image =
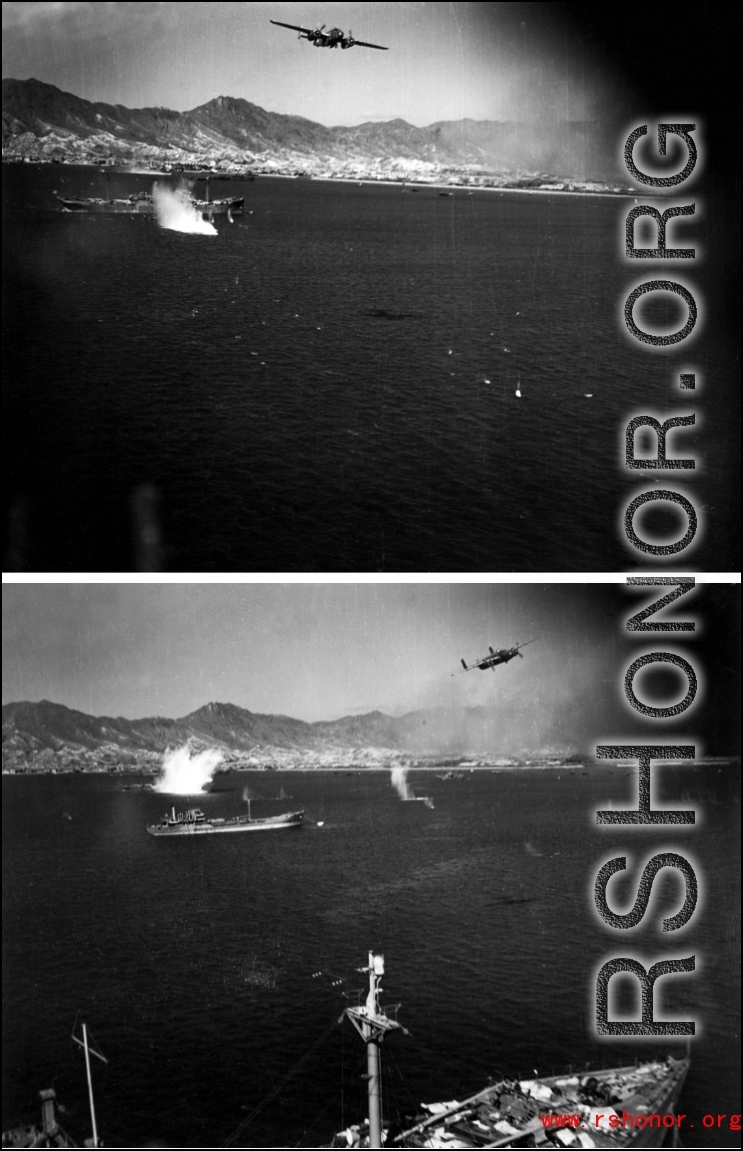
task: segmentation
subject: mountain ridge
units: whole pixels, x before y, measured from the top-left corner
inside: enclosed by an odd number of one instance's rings
[[[95,716],[47,700],[11,702],[2,707],[2,745],[4,770],[68,769],[77,762],[91,769],[135,764],[154,768],[168,749],[186,744],[196,749],[207,747],[219,749],[228,761],[249,759],[259,764],[295,765],[308,759],[316,764],[387,761],[415,755],[513,755],[512,722],[503,723],[502,746],[498,746],[499,717],[496,708],[440,708],[416,710],[395,718],[378,711],[312,722],[281,715],[255,713],[230,703],[211,702],[178,719],[156,716],[132,720],[121,717]],[[562,754],[569,749],[540,748],[541,754]]]
[[[616,159],[604,141],[615,139],[615,133],[596,121],[556,121],[539,127],[511,121],[474,120],[438,121],[420,129],[399,118],[350,126],[327,127],[299,115],[270,112],[243,98],[222,95],[183,113],[160,106],[135,109],[87,100],[39,80],[3,79],[3,153],[5,158],[94,162],[143,162],[185,166],[242,165],[270,169],[334,170],[362,165],[397,171],[465,169],[485,173],[539,173],[577,179],[618,179]]]

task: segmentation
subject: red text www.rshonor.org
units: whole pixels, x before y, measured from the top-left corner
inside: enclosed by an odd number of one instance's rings
[[[671,1113],[661,1114],[640,1112],[632,1113],[622,1110],[621,1112],[595,1113],[591,1118],[590,1123],[584,1120],[580,1114],[541,1114],[541,1121],[544,1128],[585,1128],[592,1126],[614,1129],[621,1128],[682,1128],[693,1129],[695,1125],[686,1114],[677,1114]],[[704,1114],[701,1119],[701,1126],[707,1129],[713,1128],[741,1131],[741,1114]]]

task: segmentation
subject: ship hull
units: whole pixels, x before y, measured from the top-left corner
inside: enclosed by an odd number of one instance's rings
[[[396,1134],[394,1144],[400,1147],[516,1148],[529,1146],[615,1149],[656,1148],[673,1143],[674,1135],[687,1130],[687,1125],[676,1117],[675,1110],[689,1067],[689,1059],[670,1059],[630,1067],[616,1068],[575,1076],[552,1076],[526,1081],[504,1080],[458,1103],[423,1105],[416,1122]],[[356,1127],[360,1147],[369,1146],[367,1128],[363,1125]],[[343,1132],[334,1139],[332,1146],[348,1146],[347,1132]]]
[[[105,200],[94,198],[84,198],[78,199],[57,197],[63,211],[83,213],[106,214],[136,214],[155,215],[155,205],[151,198],[130,200],[124,199]],[[191,205],[202,215],[212,215],[241,214],[244,209],[244,197],[211,201],[190,201]]]
[[[238,817],[227,820],[213,819],[213,820],[173,822],[147,826],[149,835],[160,836],[207,835],[220,833],[229,834],[258,831],[280,830],[301,827],[304,815],[302,811],[261,819],[251,819],[247,817]]]

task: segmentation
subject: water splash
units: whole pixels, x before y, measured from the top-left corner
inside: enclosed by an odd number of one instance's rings
[[[167,751],[164,756],[162,773],[152,789],[159,793],[175,795],[193,795],[201,793],[212,778],[214,771],[223,760],[223,753],[215,749],[207,749],[192,755],[187,744],[175,750]]]
[[[407,781],[407,769],[399,765],[391,768],[391,781],[392,785],[398,793],[401,799],[409,801],[415,798],[414,794]]]
[[[402,800],[408,802],[414,801],[423,802],[428,808],[434,808],[433,800],[428,796],[416,796],[413,790],[407,782],[407,769],[399,765],[391,769],[391,782]]]
[[[184,188],[172,189],[155,182],[152,194],[159,225],[163,228],[187,233],[209,235],[217,235],[217,230],[211,222],[204,220],[192,203],[189,192]]]

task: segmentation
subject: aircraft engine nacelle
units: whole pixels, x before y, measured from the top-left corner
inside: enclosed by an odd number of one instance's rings
[[[349,37],[348,39],[341,42],[342,49],[349,49],[353,47],[355,43],[354,39]]]

